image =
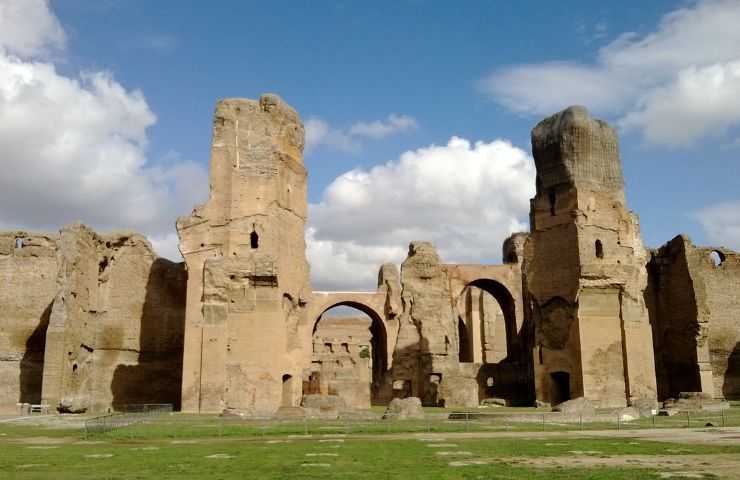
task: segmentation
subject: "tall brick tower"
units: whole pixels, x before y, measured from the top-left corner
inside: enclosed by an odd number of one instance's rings
[[[526,282],[532,304],[535,327],[534,370],[538,399],[552,403],[583,396],[600,406],[619,407],[638,398],[652,400],[656,399],[656,390],[651,328],[643,295],[647,284],[646,269],[647,253],[642,244],[637,216],[627,209],[616,132],[604,122],[592,118],[583,107],[571,107],[540,122],[532,131],[532,143],[537,172],[536,196],[531,201],[531,237],[527,252]]]
[[[188,271],[187,304],[183,369],[182,410],[188,412],[217,412],[232,409],[255,413],[272,413],[281,406],[297,405],[300,401],[301,379],[300,346],[295,333],[305,314],[305,296],[310,295],[309,268],[305,254],[304,231],[307,207],[307,174],[303,164],[304,129],[297,113],[277,96],[267,94],[257,100],[229,99],[218,102],[215,113],[210,168],[210,196],[206,203],[195,208],[191,216],[178,219],[177,228]]]

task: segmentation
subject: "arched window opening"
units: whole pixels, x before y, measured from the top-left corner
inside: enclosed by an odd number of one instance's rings
[[[359,408],[366,408],[373,404],[383,404],[390,400],[391,390],[385,378],[387,360],[385,327],[382,321],[373,310],[362,305],[352,303],[335,305],[326,310],[316,321],[313,332],[313,340],[314,350],[310,372],[303,375],[303,394],[337,395]],[[341,383],[311,383],[310,374],[317,378],[343,378]]]
[[[597,258],[602,259],[604,258],[604,253],[602,241],[597,239],[595,242],[595,254]]]
[[[550,210],[551,217],[556,215],[556,195],[554,189],[550,189],[548,193],[548,197]]]
[[[722,252],[718,251],[715,250],[710,253],[710,259],[713,263],[715,267],[718,267],[722,265],[725,260],[725,256]]]
[[[255,230],[253,230],[250,234],[250,245],[252,249],[257,249],[259,246],[259,236]]]
[[[17,249],[21,249],[24,247],[24,243],[22,238],[18,237],[19,238],[15,238],[15,248]]]

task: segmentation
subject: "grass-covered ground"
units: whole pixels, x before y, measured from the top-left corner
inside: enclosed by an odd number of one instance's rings
[[[202,415],[166,414],[120,429],[86,436],[81,428],[64,428],[65,422],[18,422],[0,423],[0,479],[146,479],[150,478],[265,479],[417,479],[597,479],[690,478],[734,478],[732,472],[740,472],[740,445],[703,444],[698,442],[676,439],[679,443],[659,442],[601,433],[601,437],[590,437],[588,432],[569,432],[565,430],[581,429],[580,425],[546,425],[545,434],[536,423],[514,423],[506,427],[485,422],[451,422],[432,414],[426,421],[386,422],[375,420],[344,422],[258,421]],[[597,426],[585,424],[584,431]],[[514,433],[529,428],[531,433]]]

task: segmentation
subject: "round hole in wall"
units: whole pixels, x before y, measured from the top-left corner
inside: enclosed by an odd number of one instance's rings
[[[716,268],[722,265],[725,260],[725,256],[722,252],[715,250],[709,254],[710,259]]]

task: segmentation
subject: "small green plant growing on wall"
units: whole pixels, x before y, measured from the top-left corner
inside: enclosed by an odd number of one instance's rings
[[[359,353],[359,357],[365,359],[370,358],[370,353],[368,345],[364,345],[360,347]]]

